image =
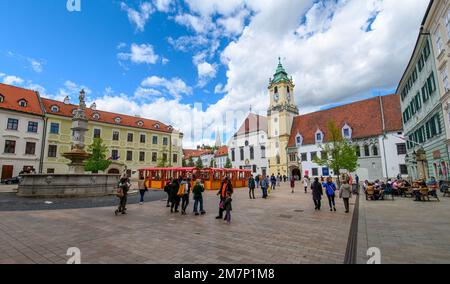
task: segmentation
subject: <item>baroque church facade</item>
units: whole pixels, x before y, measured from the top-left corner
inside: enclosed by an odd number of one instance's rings
[[[314,163],[314,157],[324,155],[321,150],[323,144],[329,141],[327,125],[329,121],[334,121],[337,127],[342,129],[342,136],[353,144],[358,157],[358,169],[356,173],[363,180],[371,180],[408,175],[407,169],[405,165],[406,146],[402,131],[402,121],[399,95],[380,96],[304,115],[299,115],[299,110],[296,104],[294,94],[295,86],[292,79],[279,61],[275,74],[270,80],[268,88],[269,98],[269,107],[267,113],[267,144],[268,174],[277,174],[300,177],[304,175],[315,177],[334,175],[333,171]]]

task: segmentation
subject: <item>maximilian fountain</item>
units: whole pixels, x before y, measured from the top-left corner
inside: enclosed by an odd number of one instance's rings
[[[79,105],[73,116],[72,123],[72,150],[61,155],[71,161],[68,164],[69,170],[67,174],[33,174],[23,175],[20,181],[18,192],[18,196],[33,197],[56,197],[103,196],[113,194],[117,186],[119,179],[119,175],[101,174],[94,174],[86,173],[84,167],[85,161],[91,157],[91,154],[85,151],[85,134],[88,130],[88,120],[86,114],[85,92],[82,90],[79,97]]]

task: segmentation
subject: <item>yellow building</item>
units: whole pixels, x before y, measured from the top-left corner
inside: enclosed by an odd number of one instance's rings
[[[268,111],[268,154],[269,174],[278,174],[290,176],[288,168],[287,149],[294,117],[299,115],[299,110],[295,103],[294,94],[294,90],[295,86],[292,79],[288,77],[288,75],[280,61],[273,79],[271,79],[269,86],[270,103]]]
[[[97,110],[95,104],[85,110],[89,120],[89,129],[86,133],[85,144],[90,146],[95,138],[101,138],[109,151],[109,156],[113,163],[105,172],[112,173],[119,173],[126,170],[133,178],[137,178],[138,169],[147,167],[166,166],[180,167],[182,163],[182,134],[174,130],[172,126],[166,125],[158,121]],[[44,152],[43,173],[68,173],[67,161],[61,154],[71,150],[71,132],[73,111],[78,107],[69,103],[67,99],[63,102],[46,99],[42,99],[46,114],[46,135]]]

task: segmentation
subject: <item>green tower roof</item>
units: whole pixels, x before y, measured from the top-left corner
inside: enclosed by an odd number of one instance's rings
[[[274,84],[279,83],[285,81],[290,81],[288,74],[285,70],[281,62],[281,58],[277,58],[279,59],[279,64],[278,64],[276,72],[272,81],[271,80],[271,84]]]

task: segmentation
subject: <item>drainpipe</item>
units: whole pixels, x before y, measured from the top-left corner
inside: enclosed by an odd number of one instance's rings
[[[386,180],[389,178],[388,173],[387,161],[386,156],[385,140],[386,138],[386,129],[384,111],[382,98],[383,97],[379,96],[380,105],[382,120],[383,135],[382,140],[383,152],[385,168]]]
[[[43,163],[45,152],[46,142],[47,130],[48,118],[46,117],[44,117],[44,121],[42,138],[40,156],[39,163],[39,167],[38,171],[40,175],[41,174],[43,173]]]

